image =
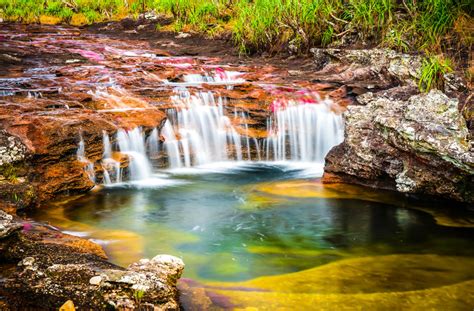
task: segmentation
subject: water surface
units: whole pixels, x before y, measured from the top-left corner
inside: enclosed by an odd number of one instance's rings
[[[470,281],[474,276],[474,245],[471,213],[461,212],[449,215],[423,211],[454,209],[458,206],[437,206],[432,202],[409,201],[397,194],[341,184],[324,185],[317,179],[304,179],[310,171],[290,166],[265,163],[241,165],[222,163],[202,168],[161,171],[152,179],[134,184],[121,184],[98,191],[41,212],[39,217],[72,234],[88,237],[102,244],[113,262],[126,265],[140,258],[166,253],[181,257],[186,264],[184,279],[193,279],[192,286],[217,288],[226,292],[218,295],[228,295],[243,305],[238,295],[232,295],[224,288],[261,288],[263,284],[272,284],[271,276],[287,278],[294,291],[301,287],[315,288],[311,293],[322,293],[321,288],[334,288],[334,280],[323,286],[311,282],[322,277],[319,269],[330,269],[331,264],[347,264],[351,269],[335,266],[336,275],[345,275],[351,271],[361,271],[367,274],[351,277],[352,281],[338,286],[337,292],[390,292],[421,290]],[[363,284],[366,278],[372,278],[375,285],[368,290]],[[443,217],[451,220],[457,227],[443,225]],[[215,298],[213,303],[226,307],[227,302]],[[459,264],[456,271],[452,271],[453,256]],[[293,272],[300,272],[302,276],[295,281]],[[276,287],[264,290],[280,292]],[[264,277],[260,283],[252,280]],[[371,267],[376,270],[364,271]]]

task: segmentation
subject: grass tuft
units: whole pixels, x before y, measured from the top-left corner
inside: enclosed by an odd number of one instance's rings
[[[423,92],[427,92],[433,89],[439,89],[443,90],[444,76],[445,74],[453,71],[450,59],[439,56],[432,56],[424,59],[422,64],[421,73],[418,85],[419,89]]]

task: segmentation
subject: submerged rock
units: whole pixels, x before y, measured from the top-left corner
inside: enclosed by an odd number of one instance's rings
[[[346,310],[354,306],[363,310],[380,310],[393,309],[398,310],[437,309],[441,306],[448,310],[462,310],[470,307],[474,301],[474,296],[471,289],[474,283],[472,271],[474,263],[470,257],[441,256],[430,254],[421,255],[405,254],[395,254],[393,255],[352,258],[337,261],[298,272],[279,275],[261,277],[242,282],[200,283],[183,280],[180,285],[182,292],[182,301],[185,307],[203,306],[202,309],[226,309],[290,310],[294,309],[311,310]]]
[[[358,97],[359,106],[350,106],[345,114],[345,141],[331,150],[326,158],[326,169],[325,180],[329,181],[332,174],[341,177],[345,181],[396,190],[408,193],[419,193],[439,196],[465,202],[474,202],[474,155],[472,142],[465,120],[458,109],[458,100],[449,98],[440,91],[432,91],[427,94],[413,95],[407,99],[391,96],[397,92],[367,93]]]

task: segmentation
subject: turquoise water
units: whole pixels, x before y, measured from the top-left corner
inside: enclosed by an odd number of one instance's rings
[[[183,258],[186,265],[184,276],[202,281],[243,281],[261,276],[276,275],[307,269],[342,259],[399,253],[451,255],[473,257],[474,251],[473,228],[440,226],[431,214],[410,207],[428,206],[435,207],[433,203],[410,202],[398,195],[348,185],[324,186],[316,179],[300,179],[306,172],[281,166],[260,164],[247,164],[232,168],[219,167],[203,170],[167,171],[154,180],[135,185],[125,184],[100,190],[61,205],[40,217],[69,232],[88,237],[102,244],[113,262],[124,265],[143,257],[152,257],[158,254],[167,253]],[[468,223],[473,215],[466,212],[457,217]]]

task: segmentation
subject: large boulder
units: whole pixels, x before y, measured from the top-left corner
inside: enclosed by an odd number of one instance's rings
[[[465,202],[474,202],[474,160],[473,143],[464,119],[458,109],[458,100],[450,98],[440,91],[434,90],[427,94],[412,95],[405,99],[398,95],[406,92],[395,92],[393,89],[385,92],[367,93],[356,98],[361,105],[347,107],[345,114],[345,141],[331,150],[326,158],[325,181],[328,182],[335,177],[341,178],[346,181],[377,187],[392,189],[402,192],[434,195]]]

